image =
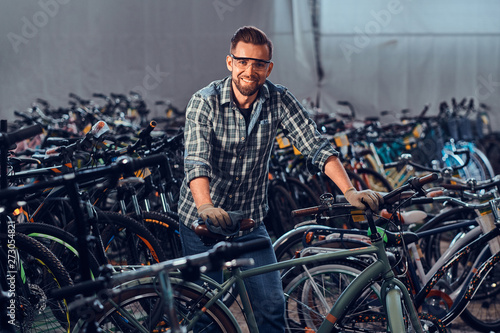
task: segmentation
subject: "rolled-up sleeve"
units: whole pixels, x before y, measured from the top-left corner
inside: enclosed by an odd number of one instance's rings
[[[319,170],[324,171],[324,166],[327,160],[331,156],[338,156],[339,154],[330,143],[328,139],[321,135],[317,129],[316,125],[307,112],[291,93],[286,90],[282,96],[282,110],[281,119],[282,127],[288,132],[287,136],[293,143],[298,150],[307,158],[308,162],[318,168]]]
[[[205,176],[211,178],[211,164],[209,158],[211,155],[210,132],[210,124],[209,113],[210,107],[201,95],[194,95],[189,102],[186,109],[185,139],[184,170],[188,184],[194,178]]]

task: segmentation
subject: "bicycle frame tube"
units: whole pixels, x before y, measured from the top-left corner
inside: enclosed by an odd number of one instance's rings
[[[415,305],[418,307],[423,304],[425,298],[429,292],[442,276],[454,265],[458,263],[461,258],[472,251],[473,249],[487,245],[487,242],[500,234],[500,229],[496,228],[486,234],[482,235],[465,246],[460,251],[456,252],[452,258],[441,267],[437,271],[415,297]],[[464,281],[463,286],[470,285],[467,289],[468,294],[460,288],[460,293],[456,298],[453,304],[453,306],[444,318],[441,318],[446,326],[452,320],[464,310],[460,305],[464,300],[465,297],[470,297],[475,291],[479,280],[477,280],[479,272],[483,272],[483,270],[474,269],[479,265],[484,266],[486,262],[483,260],[487,257],[483,251],[482,258],[478,258],[474,264],[466,279]],[[494,255],[490,257],[490,259],[496,256]]]
[[[245,278],[278,270],[335,259],[342,259],[353,256],[368,254],[376,254],[379,259],[373,263],[351,282],[347,288],[334,305],[326,319],[321,326],[317,333],[330,332],[333,327],[336,320],[342,317],[343,313],[351,301],[359,296],[366,285],[382,275],[390,284],[391,287],[397,285],[403,294],[405,302],[412,301],[404,284],[395,278],[386,255],[383,240],[375,241],[371,246],[318,254],[301,258],[293,259],[242,271],[238,268],[233,271],[231,277],[222,284],[218,284],[211,280],[212,285],[217,286],[217,291],[208,303],[204,307],[208,308],[223,296],[230,288],[234,283],[243,305],[243,310],[247,318],[247,322],[250,332],[258,332],[257,325],[250,306],[250,302],[243,281]],[[412,319],[417,321],[412,323],[417,327],[419,327],[418,317],[416,313],[411,313]],[[198,314],[193,319],[192,325],[202,314],[201,309]]]

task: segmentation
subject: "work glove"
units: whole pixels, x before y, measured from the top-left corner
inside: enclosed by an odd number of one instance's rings
[[[210,220],[214,226],[218,227],[220,226],[223,230],[231,226],[232,222],[227,212],[221,208],[215,208],[213,204],[202,204],[198,209],[198,214],[201,219],[207,224],[207,219],[211,219]]]
[[[371,190],[367,190],[357,191],[354,187],[350,187],[344,194],[344,196],[349,203],[353,206],[359,209],[365,210],[366,208],[365,204],[369,206],[371,210],[375,212],[379,210],[379,205],[383,203],[383,199],[380,193]]]

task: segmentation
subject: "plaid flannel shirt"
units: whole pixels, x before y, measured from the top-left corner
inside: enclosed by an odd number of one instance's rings
[[[262,222],[268,210],[267,190],[269,181],[268,176],[270,155],[279,128],[287,130],[287,136],[308,161],[322,170],[328,157],[339,154],[326,139],[317,131],[316,125],[302,106],[288,90],[267,80],[261,89],[253,105],[248,126],[245,119],[232,99],[231,86],[231,77],[215,81],[194,94],[189,102],[186,110],[184,167],[185,175],[181,188],[178,210],[180,221],[188,227],[198,219],[197,210],[189,186],[190,180],[203,176],[209,177],[211,198],[215,207],[220,207],[227,211],[241,210],[246,218],[254,219],[258,223]]]

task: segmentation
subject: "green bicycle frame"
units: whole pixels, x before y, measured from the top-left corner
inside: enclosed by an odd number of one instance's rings
[[[404,323],[401,313],[401,303],[399,293],[403,294],[403,302],[407,305],[411,322],[418,332],[423,332],[413,301],[405,285],[395,277],[386,254],[383,239],[379,238],[370,246],[346,250],[342,250],[294,259],[284,261],[242,271],[238,268],[233,270],[230,277],[221,284],[207,277],[201,279],[216,288],[216,292],[203,307],[208,308],[224,296],[234,284],[243,305],[243,309],[250,332],[259,332],[243,280],[249,277],[298,266],[322,262],[327,260],[342,259],[358,255],[375,254],[379,258],[359,274],[347,287],[333,306],[320,327],[316,333],[332,332],[335,322],[343,316],[351,301],[358,298],[366,287],[374,280],[382,276],[381,300],[388,315],[400,314],[398,327],[391,327],[391,332],[404,332]],[[197,320],[204,314],[199,310],[189,323],[188,330],[192,328]],[[388,323],[393,323],[399,320],[391,317]]]

